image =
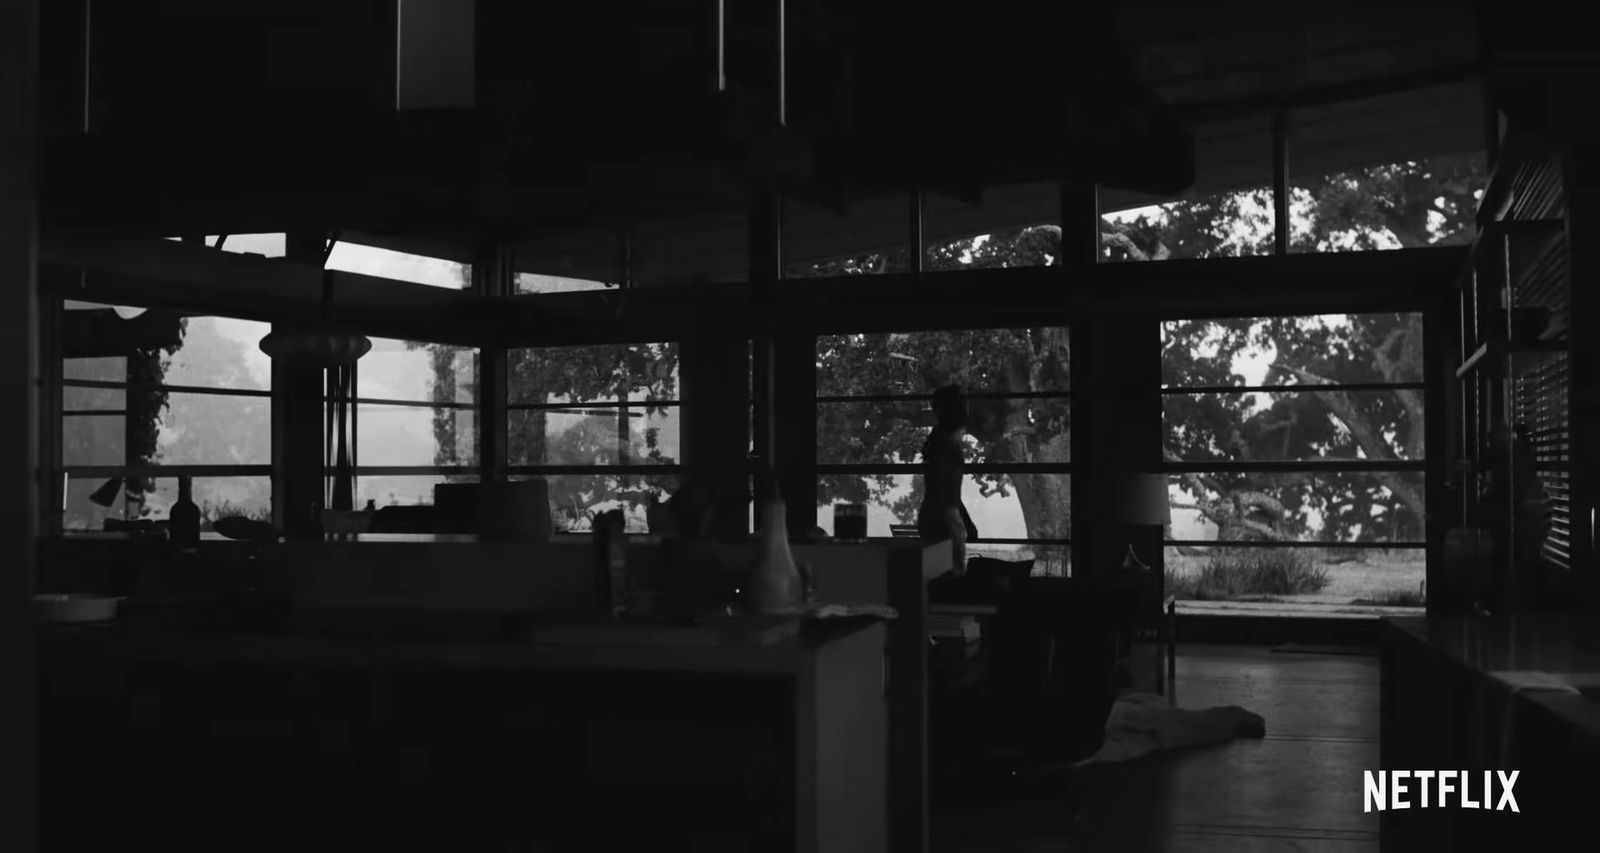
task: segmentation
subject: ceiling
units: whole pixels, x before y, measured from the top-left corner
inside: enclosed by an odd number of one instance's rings
[[[1074,10],[1071,28],[1026,0],[988,0],[976,11],[906,15],[897,5],[861,0],[791,0],[788,132],[751,132],[771,116],[770,27],[739,3],[724,57],[730,93],[716,94],[703,3],[686,0],[596,0],[542,3],[478,0],[472,26],[411,28],[434,37],[400,76],[428,84],[420,104],[445,102],[465,85],[477,108],[396,113],[396,24],[369,0],[258,0],[226,4],[131,0],[93,5],[87,21],[73,4],[46,4],[44,89],[47,128],[44,220],[47,228],[161,235],[341,229],[347,240],[463,261],[486,240],[514,240],[524,271],[614,280],[619,230],[632,222],[637,263],[652,262],[659,282],[741,278],[748,220],[742,207],[754,184],[791,189],[790,258],[846,253],[904,239],[907,186],[931,186],[941,214],[929,217],[929,237],[1053,219],[1059,206],[1056,177],[1099,182],[1108,209],[1270,182],[1272,113],[1282,111],[1291,133],[1291,171],[1315,175],[1357,164],[1478,148],[1484,137],[1481,43],[1472,0],[1290,4],[1260,0],[1126,0]],[[409,0],[414,23],[458,5]]]

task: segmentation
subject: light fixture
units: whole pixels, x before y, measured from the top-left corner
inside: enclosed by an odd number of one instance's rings
[[[350,366],[371,350],[372,341],[358,330],[331,323],[333,279],[331,270],[323,270],[322,316],[320,321],[307,327],[291,330],[274,330],[263,338],[258,345],[261,351],[274,360],[301,367],[314,368],[333,368]]]
[[[145,313],[147,309],[141,307],[125,306],[119,305],[112,308],[115,314],[120,318],[124,320],[131,320]]]
[[[1131,526],[1152,527],[1164,527],[1171,523],[1170,502],[1167,479],[1165,475],[1153,473],[1133,473],[1125,476],[1121,486],[1117,508],[1120,520]],[[1149,570],[1149,566],[1138,557],[1134,543],[1130,541],[1122,566],[1127,569]]]

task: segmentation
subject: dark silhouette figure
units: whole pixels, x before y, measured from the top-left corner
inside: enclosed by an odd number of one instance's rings
[[[977,537],[977,532],[961,500],[964,465],[963,438],[967,421],[967,407],[961,389],[952,385],[939,388],[933,395],[933,406],[936,422],[923,449],[924,471],[924,496],[918,517],[918,529],[925,543],[951,540],[956,574],[965,574],[966,542]]]

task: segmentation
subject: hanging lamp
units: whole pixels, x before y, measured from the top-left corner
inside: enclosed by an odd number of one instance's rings
[[[275,361],[281,361],[295,366],[311,368],[334,368],[352,365],[371,350],[372,341],[356,329],[333,323],[331,319],[333,279],[331,270],[323,270],[321,321],[309,327],[285,331],[275,329],[259,341],[260,350]]]

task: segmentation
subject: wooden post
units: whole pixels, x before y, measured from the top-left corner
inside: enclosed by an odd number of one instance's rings
[[[37,289],[38,225],[37,147],[38,37],[38,0],[5,0],[0,3],[0,279],[4,296],[5,353],[0,359],[0,387],[11,409],[13,430],[7,437],[0,474],[5,496],[0,505],[7,559],[0,581],[0,677],[7,685],[7,700],[0,703],[0,791],[0,831],[6,850],[29,853],[36,849],[35,671],[31,607],[35,580],[40,488],[38,356],[40,336]]]
[[[1290,190],[1288,178],[1289,166],[1289,132],[1287,116],[1281,109],[1274,113],[1272,120],[1274,224],[1274,254],[1282,256],[1289,253],[1290,243]]]
[[[322,502],[325,494],[325,420],[324,416],[325,370],[296,367],[274,360],[272,367],[274,490],[274,522],[290,538],[302,539],[314,537],[319,531],[319,521],[312,513],[313,506]],[[324,266],[326,237],[315,233],[291,233],[286,236],[286,258],[291,261]]]

